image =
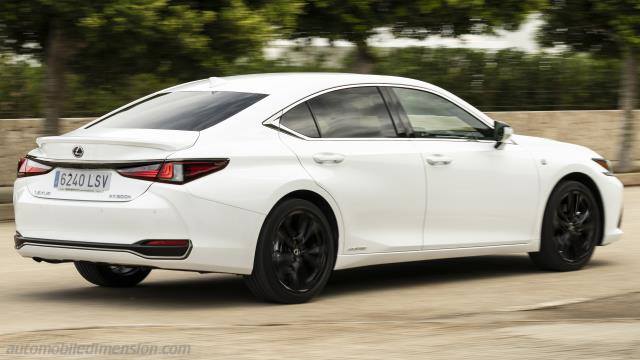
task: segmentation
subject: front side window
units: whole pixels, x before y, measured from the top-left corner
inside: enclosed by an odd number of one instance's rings
[[[396,132],[385,103],[377,87],[358,87],[338,90],[321,95],[308,101],[310,107],[315,117],[318,127],[323,138],[376,138],[397,137]]]
[[[403,88],[394,88],[393,90],[397,96],[401,105],[404,110],[413,129],[416,137],[470,138],[485,139],[493,139],[493,130],[487,125],[453,103],[437,95],[425,91]]]
[[[247,108],[268,95],[263,94],[223,91],[187,91],[183,92],[161,93],[136,103],[113,114],[90,126],[98,128],[129,128],[197,131],[203,130],[221,122]]]

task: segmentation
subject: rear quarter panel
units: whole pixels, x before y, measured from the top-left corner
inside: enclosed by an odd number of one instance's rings
[[[307,190],[319,194],[330,204],[338,222],[339,234],[342,234],[342,222],[339,209],[333,198],[313,180],[303,168],[294,153],[281,142],[277,131],[266,127],[258,122],[240,131],[222,126],[217,129],[218,125],[203,132],[195,145],[191,148],[174,153],[169,158],[226,158],[230,160],[229,165],[223,170],[184,185],[185,189],[196,197],[267,215],[278,201],[291,192],[299,190]],[[340,240],[338,250],[340,254],[344,245]]]

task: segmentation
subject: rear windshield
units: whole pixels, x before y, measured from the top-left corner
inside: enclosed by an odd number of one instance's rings
[[[205,92],[201,91],[183,92],[161,93],[125,108],[88,127],[155,129],[198,131],[208,128],[219,123],[252,105],[267,96],[266,94],[249,93],[225,91]]]

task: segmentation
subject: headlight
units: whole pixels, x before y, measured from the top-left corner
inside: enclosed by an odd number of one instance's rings
[[[598,164],[606,170],[605,174],[611,175],[613,174],[613,170],[610,161],[602,158],[593,158],[592,160]]]

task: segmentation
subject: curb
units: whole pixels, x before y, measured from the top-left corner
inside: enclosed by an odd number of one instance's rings
[[[625,173],[621,174],[617,174],[615,175],[624,185],[625,186],[639,186],[640,184],[640,173]]]
[[[0,186],[0,204],[7,204],[12,203],[12,189],[14,189],[10,186],[5,186],[7,187]]]
[[[5,221],[9,221],[14,219],[14,216],[13,205],[9,203],[10,204],[0,204],[0,222]]]

